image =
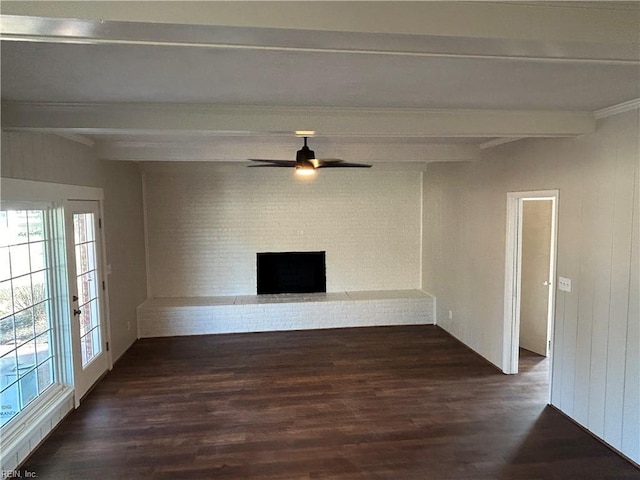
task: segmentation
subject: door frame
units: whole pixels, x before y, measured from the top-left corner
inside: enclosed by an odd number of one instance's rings
[[[78,205],[84,202],[97,202],[98,221],[100,225],[96,225],[95,232],[99,247],[97,262],[100,276],[100,281],[104,283],[104,289],[100,290],[99,305],[102,317],[101,321],[104,326],[103,348],[106,359],[106,371],[110,371],[113,367],[113,360],[110,346],[111,342],[111,336],[107,273],[106,243],[104,229],[102,224],[103,212],[103,202],[102,198],[75,198],[65,200],[63,207],[65,212],[65,244],[67,255],[74,255],[72,246],[73,236],[68,238],[68,232],[73,232],[73,223],[67,225],[68,219],[73,219],[73,204]],[[69,307],[69,316],[71,324],[71,334],[72,368],[74,376],[74,393],[76,409],[81,401],[91,389],[95,383],[84,392],[79,393],[75,375],[76,361],[82,363],[81,359],[76,359],[73,344],[74,340],[73,336],[80,333],[75,329],[73,310],[75,306],[69,297],[68,303]],[[69,295],[75,290],[76,274],[75,269],[67,268],[68,286]]]
[[[505,268],[503,358],[502,371],[507,374],[518,374],[519,350],[521,275],[520,269],[522,257],[522,209],[523,201],[547,199],[552,200],[550,283],[547,332],[550,343],[549,354],[552,373],[553,369],[553,329],[555,313],[557,252],[559,190],[540,190],[536,191],[507,192],[507,201],[506,247]]]

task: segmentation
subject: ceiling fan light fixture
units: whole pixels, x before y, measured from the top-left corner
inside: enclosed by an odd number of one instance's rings
[[[300,165],[295,167],[295,171],[296,175],[303,176],[313,176],[316,172],[315,168],[311,165],[303,165],[305,166]]]

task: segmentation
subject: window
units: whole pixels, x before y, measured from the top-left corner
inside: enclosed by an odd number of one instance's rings
[[[51,314],[51,267],[47,257],[51,249],[47,225],[47,209],[11,209],[0,211],[0,427],[6,424],[54,383],[56,377],[52,337],[54,332]]]
[[[82,364],[83,368],[92,361],[97,354],[101,353],[101,330],[98,299],[99,291],[98,282],[97,245],[94,236],[94,215],[90,213],[73,214],[74,234],[74,240],[78,302],[80,325],[80,333]]]
[[[93,339],[105,342],[108,320],[102,309],[101,274],[102,239],[92,231],[74,235],[80,226],[90,227],[88,218],[78,218],[78,226],[74,228],[74,215],[92,212],[97,220],[104,192],[98,188],[4,178],[0,178],[1,203],[0,208],[0,453],[0,471],[13,471],[72,408],[110,366],[110,358]],[[98,290],[97,298],[91,289]]]

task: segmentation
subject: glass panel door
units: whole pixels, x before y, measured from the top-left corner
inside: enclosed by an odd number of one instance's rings
[[[79,320],[82,367],[84,368],[102,352],[101,325],[98,305],[99,299],[99,279],[96,259],[97,249],[95,234],[95,213],[73,213],[75,261],[76,265],[77,305],[76,313]]]
[[[87,201],[69,201],[67,208],[67,246],[69,254],[71,305],[73,322],[72,327],[74,359],[74,381],[76,392],[76,400],[79,401],[108,368],[108,360],[106,350],[106,332],[103,319],[102,296],[103,290],[102,281],[101,256],[102,252],[99,229],[99,202]]]

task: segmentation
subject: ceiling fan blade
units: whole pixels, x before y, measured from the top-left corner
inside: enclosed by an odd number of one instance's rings
[[[261,159],[248,159],[251,161],[264,163],[269,165],[249,165],[254,167],[259,166],[270,166],[291,167],[295,167],[297,164],[297,162],[293,160],[281,160]]]
[[[323,163],[319,164],[317,168],[370,168],[373,166],[368,164],[352,163],[344,162],[335,162]]]
[[[257,159],[251,158],[250,161],[261,163],[257,165],[248,165],[251,167],[286,167],[299,169],[300,173],[321,168],[370,168],[373,166],[368,164],[352,163],[346,162],[340,159],[334,158],[325,158],[321,159],[315,158],[315,154],[307,145],[307,137],[304,137],[304,147],[296,153],[296,160]]]
[[[269,164],[258,164],[254,165],[248,165],[249,168],[293,168],[289,165]]]
[[[320,159],[316,159],[314,160],[318,162],[318,164],[339,163],[343,163],[344,161],[345,160],[334,158],[321,158]]]

